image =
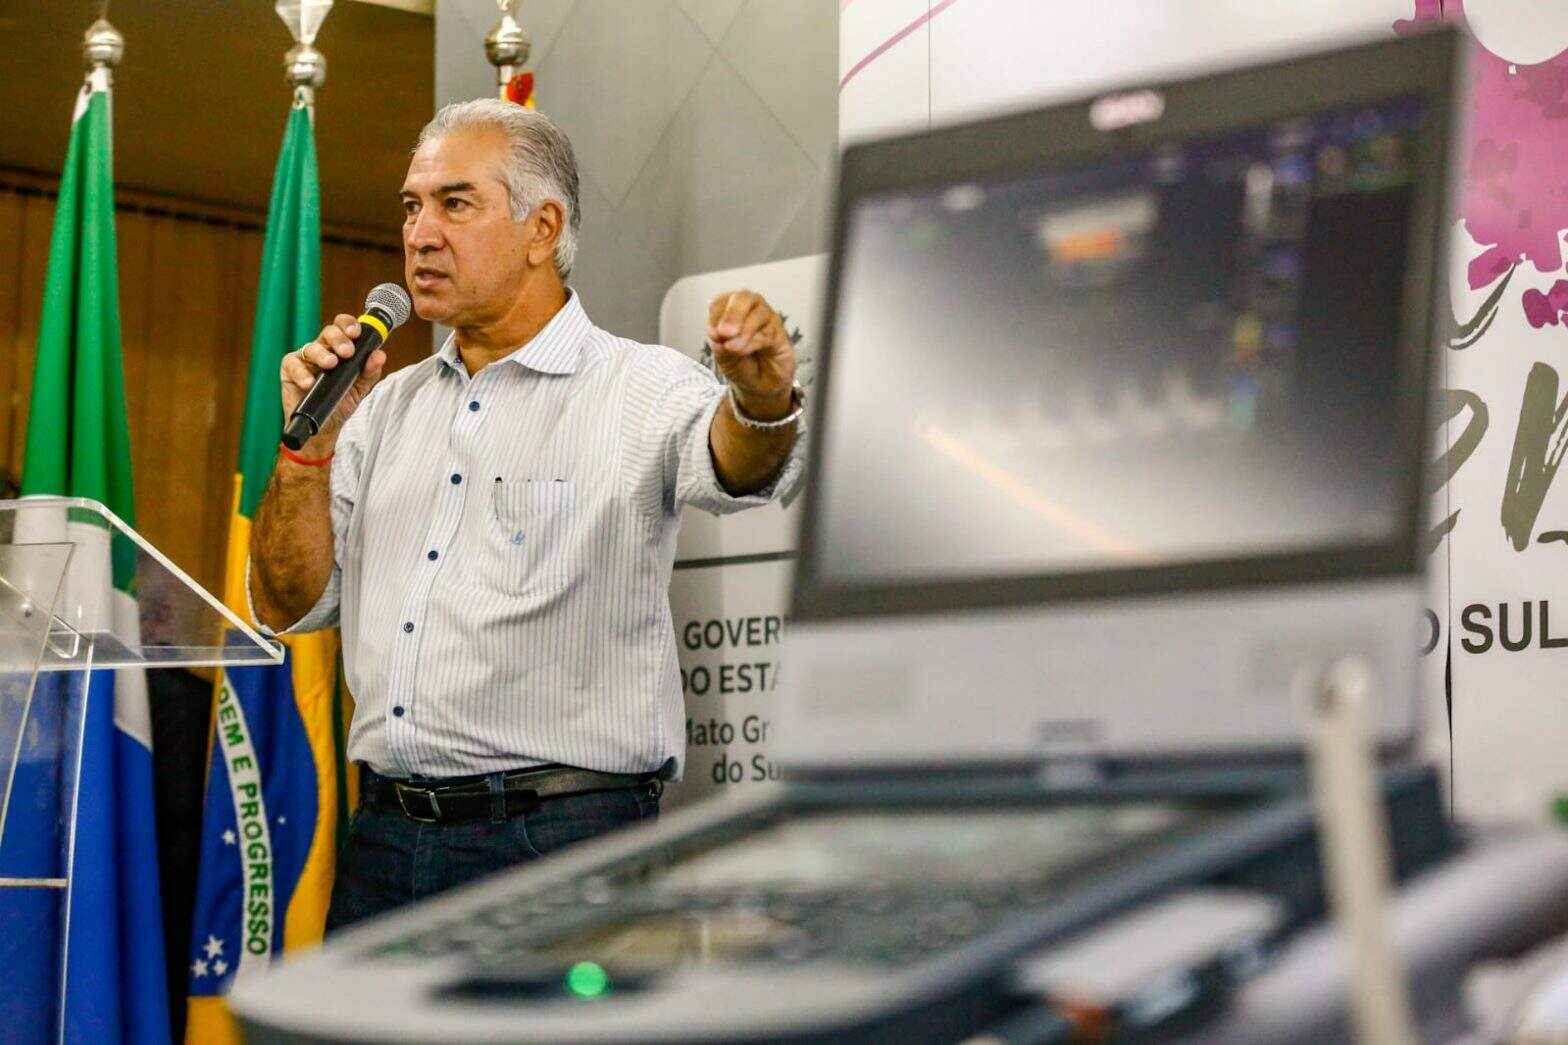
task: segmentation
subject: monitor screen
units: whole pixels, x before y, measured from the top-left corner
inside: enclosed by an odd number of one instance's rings
[[[1085,573],[1345,548],[1391,541],[1408,525],[1408,451],[1399,410],[1402,314],[1423,105],[1405,98],[1020,173],[854,197],[845,210],[824,437],[829,457],[818,478],[814,573],[820,584],[853,586]]]

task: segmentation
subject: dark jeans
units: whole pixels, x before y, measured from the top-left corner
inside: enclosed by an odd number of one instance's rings
[[[326,926],[327,933],[486,876],[542,857],[578,842],[598,837],[617,828],[658,817],[657,785],[548,798],[537,810],[499,822],[483,819],[447,824],[420,823],[407,818],[399,809],[361,806],[353,816],[339,857]]]

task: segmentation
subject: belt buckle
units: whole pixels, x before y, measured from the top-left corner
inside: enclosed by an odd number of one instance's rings
[[[433,791],[410,787],[400,782],[394,782],[394,789],[403,812],[409,819],[419,823],[438,823],[441,815],[438,799]],[[428,799],[429,804],[432,815],[428,817],[418,815],[410,809],[406,796],[410,793],[421,795]]]
[[[536,789],[528,788],[519,788],[515,789],[507,789],[503,794],[508,798],[515,796],[521,796],[522,808],[517,811],[523,815],[537,811],[541,806],[544,799]]]

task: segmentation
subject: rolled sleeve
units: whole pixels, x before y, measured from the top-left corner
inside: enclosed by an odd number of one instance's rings
[[[668,434],[666,476],[676,508],[687,504],[714,514],[726,514],[779,501],[787,506],[798,493],[805,463],[805,424],[797,423],[796,438],[776,478],[763,489],[738,497],[725,490],[715,471],[710,444],[710,431],[714,416],[725,396],[725,389],[707,371],[694,366],[695,375],[684,375],[666,390],[656,411]]]
[[[321,596],[308,612],[296,622],[281,630],[275,630],[262,623],[257,614],[251,590],[251,561],[247,558],[245,577],[245,587],[248,610],[252,624],[263,636],[271,637],[305,633],[338,626],[340,614],[341,568],[335,564],[327,585]]]

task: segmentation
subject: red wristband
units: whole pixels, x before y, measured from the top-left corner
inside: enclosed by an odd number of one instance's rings
[[[292,452],[280,442],[279,447],[280,453],[287,459],[300,465],[317,467],[329,464],[335,454],[330,454],[326,457],[318,459],[304,458]]]

